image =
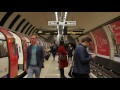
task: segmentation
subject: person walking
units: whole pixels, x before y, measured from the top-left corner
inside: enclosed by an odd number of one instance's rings
[[[37,37],[34,33],[31,37],[31,44],[32,45],[28,46],[27,51],[27,70],[26,70],[28,74],[28,78],[33,78],[33,74],[35,74],[35,77],[38,78],[40,77],[40,73],[42,68],[44,67],[43,62],[44,64],[44,52],[43,47],[39,44],[37,42]]]
[[[52,50],[50,50],[52,54],[53,58],[53,61],[55,61],[55,59],[57,52],[58,47],[57,46],[55,42],[51,45],[50,49]]]
[[[70,65],[72,61],[73,52],[73,48],[70,43],[69,45],[68,43],[68,50],[67,48],[68,55],[68,59]]]
[[[59,66],[60,74],[60,78],[66,78],[64,74],[64,68],[68,66],[67,53],[67,52],[64,46],[64,41],[60,41],[60,44],[58,48],[58,54]]]

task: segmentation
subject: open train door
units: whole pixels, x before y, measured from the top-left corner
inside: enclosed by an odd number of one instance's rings
[[[27,68],[27,42],[25,38],[25,36],[20,33],[16,33],[21,39],[22,40],[22,44],[23,56],[23,70],[25,71]]]
[[[9,32],[14,36],[16,43],[17,48],[18,60],[18,75],[22,74],[24,72],[23,69],[23,60],[24,62],[23,57],[23,52],[22,45],[22,41],[20,37],[14,33],[10,31]]]
[[[3,61],[1,62],[0,63],[3,65],[0,65],[1,66],[3,66],[1,67],[5,69],[1,72],[4,72],[4,75],[8,70],[8,74],[7,77],[9,78],[13,78],[17,76],[18,74],[18,60],[17,51],[15,43],[15,39],[12,34],[9,33],[6,29],[2,28],[0,28],[0,32],[3,33],[6,38],[5,41],[6,41],[6,45],[5,42],[1,42],[4,43],[4,48],[1,49],[6,49],[4,51],[5,53],[0,61]],[[4,58],[5,56],[6,58],[6,59]],[[8,57],[10,59],[7,59]]]

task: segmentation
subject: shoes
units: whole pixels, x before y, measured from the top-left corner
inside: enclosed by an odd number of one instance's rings
[[[67,78],[64,76],[60,76],[60,78]]]

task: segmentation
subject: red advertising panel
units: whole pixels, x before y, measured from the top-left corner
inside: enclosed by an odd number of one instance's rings
[[[104,29],[101,28],[92,32],[96,42],[97,48],[97,54],[108,56],[109,56],[109,51],[110,53],[109,48],[109,44],[107,36],[104,30]]]
[[[89,37],[92,39],[92,42],[90,46],[89,47],[89,52],[93,53],[97,53],[95,51],[95,45],[92,37],[90,33],[89,33],[84,36]]]
[[[111,25],[110,23],[112,30],[112,31],[114,34],[116,41],[117,45],[119,45],[120,47],[120,20],[115,22],[114,21]]]

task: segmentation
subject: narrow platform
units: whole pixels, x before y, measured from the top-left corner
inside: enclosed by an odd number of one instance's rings
[[[40,78],[60,78],[60,74],[58,66],[58,57],[57,55],[54,62],[53,59],[52,54],[49,59],[50,60],[45,60],[44,63],[44,67],[41,71]],[[68,73],[70,68],[70,64],[69,66],[65,68],[65,75],[67,78],[71,78],[68,76]],[[96,78],[91,72],[90,75],[91,78]],[[26,76],[23,78],[27,78],[27,74]]]

